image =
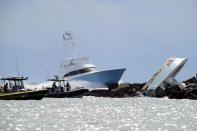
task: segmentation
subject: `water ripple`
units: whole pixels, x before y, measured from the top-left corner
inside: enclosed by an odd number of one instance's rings
[[[75,130],[90,131],[95,130],[120,131],[118,130],[128,131],[132,130],[139,131],[143,130],[147,131],[170,130],[176,131],[185,130],[197,130],[197,102],[190,100],[171,100],[164,98],[160,99],[150,98],[125,98],[121,99],[115,98],[105,98],[85,97],[82,99],[48,99],[46,98],[40,101],[0,101],[1,108],[0,109],[0,129],[7,130],[21,130],[19,131],[28,130],[47,131],[62,130],[71,131]]]

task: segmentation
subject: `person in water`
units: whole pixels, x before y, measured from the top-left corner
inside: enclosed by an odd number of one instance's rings
[[[70,91],[71,89],[71,87],[69,83],[67,81],[66,87],[66,91]]]

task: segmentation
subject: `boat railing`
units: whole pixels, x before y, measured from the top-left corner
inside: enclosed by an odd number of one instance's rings
[[[62,65],[67,66],[69,66],[75,64],[90,64],[91,63],[88,57],[79,57],[77,58],[70,58],[66,60],[61,61]]]

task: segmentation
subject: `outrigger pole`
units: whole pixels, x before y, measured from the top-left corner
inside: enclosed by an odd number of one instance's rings
[[[71,58],[75,58],[75,52],[76,44],[73,40],[72,34],[67,31],[63,34],[63,38],[65,42],[64,46],[66,47],[70,47],[71,49],[71,56],[72,54]]]

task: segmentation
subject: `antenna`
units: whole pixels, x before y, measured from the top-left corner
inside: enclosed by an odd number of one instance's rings
[[[64,45],[65,47],[69,47],[71,50],[71,58],[74,58],[75,56],[75,52],[76,44],[73,40],[72,34],[67,31],[63,34],[64,43],[65,41]]]
[[[19,78],[19,69],[18,62],[18,58],[16,56],[16,60],[17,70],[17,74]]]

